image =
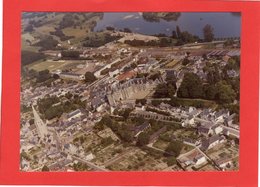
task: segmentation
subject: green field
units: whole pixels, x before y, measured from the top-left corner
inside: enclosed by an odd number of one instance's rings
[[[69,65],[75,63],[72,61],[55,61],[49,60],[47,61],[38,61],[33,63],[29,65],[28,66],[29,69],[33,69],[37,71],[41,71],[47,69],[50,71],[52,71],[60,69],[60,70],[64,68]]]
[[[174,60],[170,62],[166,65],[167,68],[171,68],[175,66],[177,64],[179,64],[177,63],[181,61],[178,60]]]

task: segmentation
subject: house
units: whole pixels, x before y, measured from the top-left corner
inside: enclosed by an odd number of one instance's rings
[[[136,72],[132,71],[128,71],[122,74],[117,77],[117,80],[121,81],[128,80],[132,78],[136,75]]]
[[[223,123],[224,122],[224,118],[229,115],[229,112],[224,111],[226,110],[222,110],[215,113],[215,121],[218,123]]]
[[[64,147],[65,154],[66,153],[76,154],[77,150],[78,150],[76,146],[72,144],[65,144]]]
[[[120,140],[116,134],[109,128],[105,128],[105,129],[100,131],[97,133],[100,137],[105,138],[111,137],[114,141],[119,141]]]
[[[191,107],[189,109],[189,115],[194,117],[198,116],[201,112],[202,111],[195,109],[197,108]]]
[[[30,162],[22,158],[21,163],[21,169],[24,171],[29,171],[30,169]]]
[[[81,81],[85,79],[85,76],[80,74],[65,72],[63,72],[59,74],[60,78],[63,79],[73,80],[77,81]]]
[[[194,118],[191,114],[187,119],[182,122],[182,126],[184,127],[188,126],[192,126],[196,123],[195,122]]]
[[[224,142],[225,138],[224,140],[224,137],[221,137],[217,135],[215,135],[211,137],[210,138],[202,140],[201,149],[203,150],[207,150],[212,148],[219,144]]]
[[[77,109],[77,110],[70,112],[67,116],[68,121],[71,121],[72,119],[79,118],[82,114],[81,110]]]
[[[239,76],[239,72],[236,71],[232,69],[233,70],[228,70],[227,73],[228,76],[234,78],[234,77],[238,77]]]
[[[94,159],[95,157],[96,156],[91,153],[90,152],[87,156],[86,154],[85,160],[90,161]]]
[[[217,124],[213,126],[212,129],[215,134],[219,134],[222,133],[223,129],[223,127],[219,124]]]
[[[200,140],[196,140],[189,138],[184,138],[183,142],[186,144],[188,144],[192,146],[196,146],[200,145],[201,141]]]
[[[218,166],[224,170],[226,169],[224,168],[231,167],[232,163],[232,159],[230,158],[222,158],[218,160],[217,159],[216,163]]]
[[[223,135],[229,136],[230,134],[229,130],[227,129],[223,129],[222,134],[223,132]]]
[[[119,69],[114,68],[116,69],[111,69],[111,71],[109,71],[109,76],[112,77],[113,77],[119,74],[120,73]]]
[[[208,119],[211,113],[211,109],[204,109],[199,115],[200,118],[204,119]]]
[[[224,122],[227,126],[231,126],[233,123],[234,118],[236,115],[234,112],[233,114],[229,116],[226,118],[225,118]]]
[[[200,165],[206,162],[207,160],[205,156],[201,154],[199,154],[195,157],[194,158],[193,160],[195,165],[196,166]]]
[[[213,134],[213,131],[210,126],[199,126],[198,129],[198,133],[201,135],[208,136]]]
[[[147,130],[151,127],[150,123],[146,121],[146,123],[145,121],[142,125],[136,126],[133,128],[134,133],[134,137],[136,138],[143,132]]]
[[[230,56],[231,57],[236,56],[240,56],[240,49],[237,49],[229,51],[226,55]]]
[[[167,127],[165,126],[163,127],[151,135],[149,141],[151,143],[155,142],[160,135],[161,134],[167,131]]]
[[[94,97],[91,101],[91,105],[93,109],[97,109],[98,107],[104,103],[103,98],[99,97]]]

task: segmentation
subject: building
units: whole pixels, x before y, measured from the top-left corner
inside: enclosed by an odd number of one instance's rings
[[[232,159],[230,158],[220,158],[222,159],[218,159],[216,162],[217,165],[224,170],[228,167],[231,167],[232,165]]]
[[[81,110],[77,109],[77,110],[70,112],[67,116],[68,121],[72,121],[70,120],[80,117],[82,114]]]
[[[212,148],[219,144],[224,142],[225,138],[224,140],[224,137],[221,137],[217,135],[215,135],[207,139],[202,140],[202,142],[201,146],[202,150],[207,150]]]
[[[73,80],[77,81],[81,81],[85,79],[85,76],[81,74],[71,73],[67,72],[63,72],[59,74],[60,78],[63,79]]]
[[[114,85],[112,88],[111,86],[109,90],[107,93],[107,97],[108,101],[111,106],[115,106],[122,101],[130,99],[130,100],[141,99],[146,97],[151,91],[155,89],[155,88],[160,82],[161,81],[157,80],[154,81],[141,78],[136,78],[134,79],[128,80],[127,82],[120,84],[121,83]]]
[[[138,137],[141,133],[147,130],[151,127],[150,123],[148,123],[147,121],[145,122],[141,125],[137,126],[133,128],[134,136],[134,137]]]
[[[207,126],[199,126],[198,129],[198,133],[201,135],[208,136],[213,134],[213,129],[212,131],[211,127]]]
[[[198,155],[193,159],[195,166],[198,166],[206,162],[207,160],[205,156],[201,154]]]

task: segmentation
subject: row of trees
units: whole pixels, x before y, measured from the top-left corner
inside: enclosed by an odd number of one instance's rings
[[[233,78],[228,76],[227,71],[230,70],[238,70],[240,67],[240,62],[239,57],[235,57],[230,59],[226,66],[220,70],[217,65],[212,65],[214,66],[208,65],[204,69],[207,73],[207,81],[202,81],[198,75],[194,73],[186,73],[180,86],[177,92],[177,96],[180,98],[201,99],[214,100],[221,104],[228,103],[232,103],[235,99],[239,99],[239,77],[235,77]],[[154,98],[173,98],[175,94],[176,90],[176,78],[173,73],[170,77],[166,78],[166,82],[158,85],[154,94]]]
[[[181,45],[188,43],[193,43],[199,40],[199,37],[191,34],[189,32],[185,31],[181,32],[183,31],[181,31],[179,26],[176,26],[176,31],[173,31],[172,34],[172,38],[176,39],[177,41],[176,45],[178,46]]]
[[[213,84],[203,83],[199,77],[199,76],[193,73],[186,73],[184,76],[182,83],[178,90],[177,95],[178,97],[185,98],[200,98],[204,99],[215,100],[220,103],[222,104],[227,103],[232,103],[236,98],[236,93],[232,87],[233,86],[229,85],[226,81],[219,81],[215,84]]]
[[[167,73],[166,76],[166,83],[162,83],[158,85],[153,96],[153,97],[158,98],[166,98],[173,97],[175,94],[177,87],[176,88],[176,83],[177,79],[174,73]]]
[[[50,36],[43,38],[38,42],[33,45],[41,47],[40,51],[48,50],[52,50],[56,49],[57,46],[59,42],[52,37],[53,36]]]
[[[61,55],[63,59],[78,59],[80,56],[80,52],[75,50],[63,50],[62,52],[61,50]]]
[[[64,41],[74,38],[74,36],[69,36],[65,35],[61,29],[57,28],[56,29],[56,30],[52,32],[49,33],[52,35],[54,35],[60,38],[61,41]]]
[[[110,42],[117,40],[121,38],[121,36],[113,36],[109,33],[103,32],[101,33],[99,33],[96,35],[86,37],[83,43],[83,46],[86,47],[99,47],[104,45]]]
[[[21,53],[21,62],[22,66],[24,66],[32,63],[38,60],[44,59],[47,57],[42,53],[38,52],[28,51],[22,50]]]
[[[57,96],[46,96],[45,98],[38,100],[37,104],[38,106],[39,112],[43,115],[45,119],[50,120],[54,118],[59,117],[64,113],[66,113],[70,112],[79,108],[83,108],[85,107],[85,103],[81,101],[78,95],[72,95],[68,93],[64,96],[69,100],[63,103]]]
[[[111,128],[112,131],[119,136],[121,140],[127,143],[129,143],[133,141],[133,134],[126,126],[126,124],[117,122],[118,121],[114,121],[110,116],[107,115],[103,117],[102,118],[98,123],[96,123],[94,128],[100,131],[101,129],[102,131],[105,127],[106,126],[110,128]]]
[[[202,42],[203,40],[201,40],[198,36],[190,34],[189,32],[185,31],[182,32],[179,26],[176,26],[176,30],[172,32],[172,38],[177,39],[177,45],[182,45],[188,43],[192,43],[197,41],[198,42]],[[214,30],[212,26],[208,24],[203,28],[204,42],[209,42],[213,41],[214,37]]]
[[[174,44],[172,39],[168,37],[163,37],[159,38],[159,40],[151,40],[147,41],[135,39],[131,40],[125,40],[124,43],[129,45],[137,47],[140,46],[156,46],[163,47],[172,46]]]
[[[181,13],[179,12],[168,12],[164,13],[152,12],[144,12],[142,15],[144,19],[145,20],[151,22],[160,22],[160,20],[171,21],[177,21],[178,19],[181,15]]]

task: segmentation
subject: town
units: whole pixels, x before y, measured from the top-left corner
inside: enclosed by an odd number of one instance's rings
[[[171,36],[163,35],[149,35],[135,32],[128,28],[118,30],[111,26],[101,31],[94,31],[97,20],[101,19],[103,13],[59,13],[24,13],[23,20],[21,76],[20,155],[20,171],[164,171],[232,171],[239,169],[239,134],[240,50],[240,38],[214,38],[213,29],[209,24],[204,27],[204,40],[185,31],[181,31],[178,26]],[[77,20],[85,20],[86,27],[76,23],[72,24],[70,19]],[[162,14],[156,15],[151,14],[147,19],[161,19]],[[79,30],[78,34],[85,37],[72,36],[72,29]],[[61,21],[59,27],[49,26],[57,23],[58,17]],[[50,36],[42,37],[44,32],[48,32]],[[168,20],[174,15],[168,14]]]

